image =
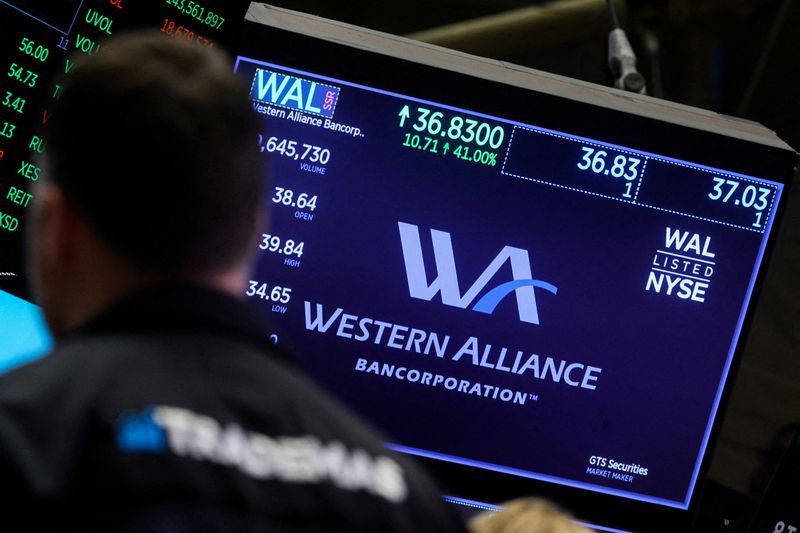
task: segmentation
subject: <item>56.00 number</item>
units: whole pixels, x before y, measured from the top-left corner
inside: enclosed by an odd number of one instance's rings
[[[20,43],[18,50],[42,62],[46,61],[49,55],[49,49],[41,45],[36,45],[38,44],[28,38],[23,38]]]

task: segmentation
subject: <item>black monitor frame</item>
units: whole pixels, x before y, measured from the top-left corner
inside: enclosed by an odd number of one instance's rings
[[[760,142],[748,133],[737,132],[732,119],[730,133],[718,131],[727,119],[704,112],[696,114],[697,125],[691,126],[649,116],[648,109],[672,106],[665,103],[490,61],[458,54],[459,68],[451,70],[437,66],[452,52],[346,25],[277,9],[278,19],[296,21],[296,26],[247,22],[236,51],[238,55],[382,89],[468,109],[475,109],[475,93],[481,94],[481,112],[570,133],[730,171],[768,178],[788,186],[796,174],[797,153],[764,135]],[[688,511],[508,475],[419,457],[420,461],[442,481],[449,495],[482,502],[497,503],[525,495],[538,494],[555,500],[576,514],[581,520],[627,530],[642,531],[677,531],[689,529],[698,511],[704,483],[750,323],[788,195],[787,187],[775,213],[776,225],[772,231],[728,379]],[[535,87],[538,77],[577,88],[573,94],[565,96],[504,83],[501,77],[493,79],[459,72],[464,64],[474,64],[476,74],[488,71],[527,74]],[[609,106],[581,100],[579,95],[593,92],[604,95],[603,101],[618,101],[619,105]],[[470,94],[451,90],[468,83],[472,89]],[[692,114],[693,110],[674,105],[676,114]],[[380,42],[385,49],[376,51],[373,43]],[[519,102],[532,102],[529,106],[519,106]],[[754,132],[761,126],[747,125]],[[324,35],[316,32],[324,26]],[[711,125],[702,126],[706,118]]]

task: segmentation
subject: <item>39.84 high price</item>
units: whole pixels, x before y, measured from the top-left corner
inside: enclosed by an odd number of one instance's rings
[[[280,236],[264,233],[262,236],[262,241],[259,245],[259,248],[266,251],[278,253],[284,255],[295,255],[299,258],[302,257],[304,248],[304,242],[298,242],[292,239],[283,240]]]

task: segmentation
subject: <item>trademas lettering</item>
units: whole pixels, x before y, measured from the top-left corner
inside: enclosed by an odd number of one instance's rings
[[[177,455],[236,468],[245,474],[257,479],[274,479],[288,483],[313,483],[330,482],[345,490],[362,490],[395,503],[406,500],[408,489],[402,467],[392,458],[385,456],[373,456],[366,451],[358,448],[351,449],[336,441],[324,443],[312,436],[287,436],[273,437],[245,430],[236,424],[221,425],[216,419],[181,408],[166,406],[157,406],[152,409],[152,421],[165,433],[169,449]]]
[[[468,361],[473,365],[497,371],[531,376],[537,379],[588,390],[596,390],[601,368],[578,362],[571,362],[520,350],[515,351],[505,347],[496,347],[488,343],[482,344],[477,337],[470,337],[455,351],[448,351],[451,346],[451,336],[367,317],[345,313],[341,307],[326,316],[325,308],[322,304],[305,301],[305,326],[308,331],[334,335],[349,340],[385,346],[394,349],[459,362],[463,360]]]

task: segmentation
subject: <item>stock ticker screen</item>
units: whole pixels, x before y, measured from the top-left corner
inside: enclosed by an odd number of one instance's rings
[[[26,210],[35,202],[32,184],[40,179],[42,171],[35,156],[46,150],[46,128],[50,104],[59,97],[60,87],[55,80],[72,69],[75,65],[66,57],[70,54],[93,54],[103,46],[103,39],[130,29],[152,29],[172,38],[189,40],[200,46],[228,45],[241,25],[249,2],[212,0],[197,2],[182,0],[139,1],[127,0],[68,0],[55,2],[40,0],[0,0],[0,132],[0,273],[0,287],[21,295],[22,257],[19,252]]]
[[[230,46],[238,35],[249,1],[205,0],[197,2],[185,0],[72,0],[56,1],[34,0],[0,0],[0,372],[45,352],[51,343],[37,308],[28,302],[27,288],[23,272],[22,236],[25,229],[26,214],[36,201],[34,185],[43,175],[38,156],[46,151],[46,128],[52,102],[58,98],[61,90],[57,79],[75,67],[70,54],[94,54],[102,47],[104,39],[130,29],[152,29],[172,38],[189,40],[200,46]]]
[[[251,101],[263,124],[260,147],[271,174],[272,225],[259,241],[260,259],[245,294],[263,305],[275,325],[272,341],[294,347],[310,373],[387,433],[394,448],[410,454],[681,509],[688,507],[783,186],[762,176],[745,175],[483,113],[249,57],[238,57],[237,71],[251,83]]]

